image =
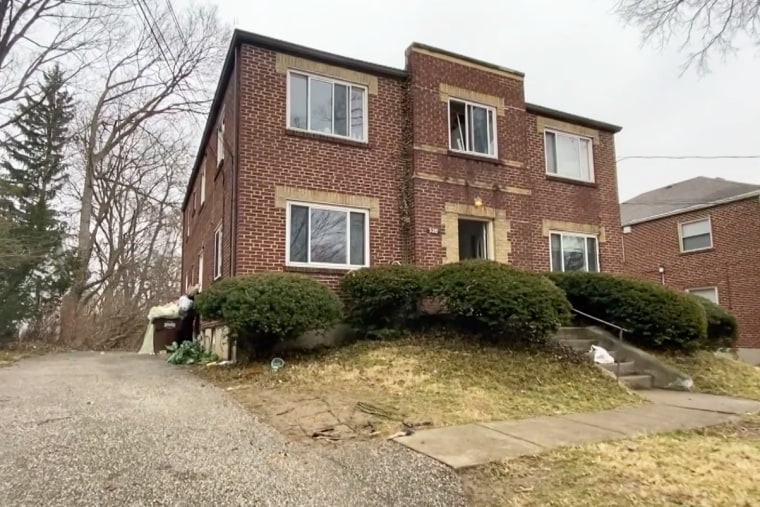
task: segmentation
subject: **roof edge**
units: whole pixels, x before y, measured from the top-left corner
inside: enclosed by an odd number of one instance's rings
[[[706,203],[704,203],[690,206],[662,213],[648,217],[636,219],[621,223],[622,226],[630,226],[648,222],[668,217],[718,206],[755,197],[760,197],[760,189]],[[623,202],[620,206],[627,205],[634,205],[638,203]]]
[[[416,48],[439,54],[472,63],[478,65],[524,78],[525,74],[520,71],[481,60],[440,48],[417,42],[413,42],[407,50]]]
[[[560,120],[589,127],[608,132],[617,133],[621,131],[623,127],[612,124],[553,109],[535,104],[526,102],[525,107],[527,112]]]

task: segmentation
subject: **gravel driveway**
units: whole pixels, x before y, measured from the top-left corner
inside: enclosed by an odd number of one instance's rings
[[[158,358],[121,353],[70,353],[25,360],[11,367],[0,368],[0,506],[259,506],[464,506],[458,477],[442,465],[388,442],[344,444],[334,448],[291,443],[230,400],[221,391],[177,367],[169,366]]]

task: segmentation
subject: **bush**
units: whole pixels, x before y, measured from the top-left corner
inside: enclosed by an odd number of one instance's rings
[[[699,303],[705,311],[707,319],[707,338],[703,348],[711,350],[734,347],[738,338],[738,323],[736,317],[720,306],[706,299],[694,295],[689,296]]]
[[[707,320],[702,306],[686,294],[672,290],[652,282],[601,273],[574,272],[570,273],[550,273],[549,278],[566,293],[568,299],[575,309],[630,330],[625,339],[637,345],[650,349],[694,350],[703,346],[707,335]]]
[[[307,331],[327,329],[337,323],[341,317],[341,306],[337,295],[322,283],[307,277],[288,273],[261,273],[220,280],[196,297],[198,311],[205,318],[224,321],[239,344],[245,349],[260,352],[268,352],[277,342],[295,339]]]
[[[347,322],[365,333],[387,330],[395,330],[409,328],[419,316],[418,305],[422,295],[426,271],[418,267],[410,265],[386,265],[376,267],[364,268],[347,274],[340,283],[346,305]]]
[[[541,275],[524,272],[497,262],[480,260],[470,260],[441,266],[430,271],[427,292],[442,303],[447,311],[453,314],[461,328],[479,333],[489,333],[495,338],[526,344],[544,341],[570,318],[570,307],[562,292],[552,283]]]

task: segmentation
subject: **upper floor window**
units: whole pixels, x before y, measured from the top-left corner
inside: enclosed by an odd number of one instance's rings
[[[288,73],[288,127],[347,138],[359,141],[367,141],[367,91],[365,87],[324,78],[292,72]]]
[[[449,112],[450,150],[496,157],[496,133],[495,112],[493,108],[450,98],[449,103]]]
[[[225,154],[225,145],[224,141],[225,133],[225,108],[223,103],[220,111],[218,124],[217,127],[217,168],[223,162]]]
[[[586,235],[570,233],[550,233],[551,263],[551,271],[580,271],[599,272],[597,237]]]
[[[593,167],[592,139],[556,131],[545,130],[546,173],[567,178],[590,182],[594,180]]]
[[[222,234],[222,223],[217,228],[214,233],[214,256],[213,279],[216,280],[222,276],[222,255],[223,251]]]
[[[713,303],[718,304],[718,292],[717,287],[707,287],[701,288],[688,289],[685,291],[696,296],[701,297],[710,301]]]
[[[368,215],[367,210],[312,204],[288,203],[287,239],[287,264],[319,267],[352,269],[369,265],[368,248],[369,244]]]
[[[712,248],[711,222],[709,218],[694,221],[679,223],[679,228],[681,252],[685,252]]]
[[[200,201],[201,207],[205,203],[206,197],[206,157],[204,156],[201,163],[200,182]]]

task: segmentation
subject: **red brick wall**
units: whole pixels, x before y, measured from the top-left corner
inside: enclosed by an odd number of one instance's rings
[[[224,100],[225,128],[225,156],[222,165],[217,165],[217,132],[215,126],[204,151],[206,155],[205,165],[206,169],[205,201],[202,206],[200,196],[202,171],[198,172],[192,186],[196,198],[191,198],[184,212],[183,227],[182,280],[183,291],[186,285],[199,283],[198,276],[198,267],[199,253],[203,250],[203,275],[202,286],[207,287],[213,282],[214,256],[214,234],[217,227],[222,223],[223,246],[222,251],[222,274],[227,277],[231,272],[231,256],[233,237],[231,233],[233,178],[233,167],[235,148],[234,113],[235,109],[235,82],[234,77],[228,85]]]
[[[630,226],[632,231],[624,235],[625,270],[631,274],[656,281],[662,281],[658,268],[663,265],[665,285],[680,290],[717,286],[719,303],[736,315],[740,326],[739,347],[760,347],[760,299],[757,294],[760,281],[760,203],[754,198]],[[680,253],[678,223],[702,218],[710,216],[713,238],[713,249],[684,253]]]
[[[401,260],[401,242],[399,204],[400,199],[399,186],[402,146],[402,105],[403,83],[399,80],[379,78],[378,95],[368,94],[368,144],[354,143],[314,134],[306,135],[286,129],[286,75],[275,71],[275,52],[250,46],[242,46],[240,130],[238,245],[237,274],[284,269],[286,257],[286,210],[275,207],[275,186],[279,185],[365,196],[379,199],[381,219],[370,218],[370,263],[376,265]],[[343,273],[309,268],[308,272],[333,285]]]
[[[468,186],[418,179],[414,180],[414,261],[423,265],[436,265],[442,262],[444,254],[440,236],[429,233],[429,228],[442,228],[441,219],[445,202],[471,205],[476,197],[481,197],[484,205],[505,210],[510,224],[511,264],[526,269],[544,271],[549,269],[549,239],[542,234],[542,219],[559,220],[605,227],[606,243],[600,243],[600,264],[603,271],[619,272],[622,268],[622,258],[614,144],[614,135],[600,131],[600,143],[593,148],[595,181],[593,185],[547,178],[545,168],[543,135],[537,131],[535,116],[525,111],[523,81],[410,50],[407,56],[407,63],[410,74],[413,117],[414,171],[468,182]],[[453,153],[432,153],[419,147],[430,146],[444,150],[449,148],[448,125],[448,104],[440,99],[440,83],[504,99],[505,114],[497,117],[497,161]],[[530,191],[530,196],[506,192],[506,187],[516,187]],[[482,183],[492,188],[484,190]]]

